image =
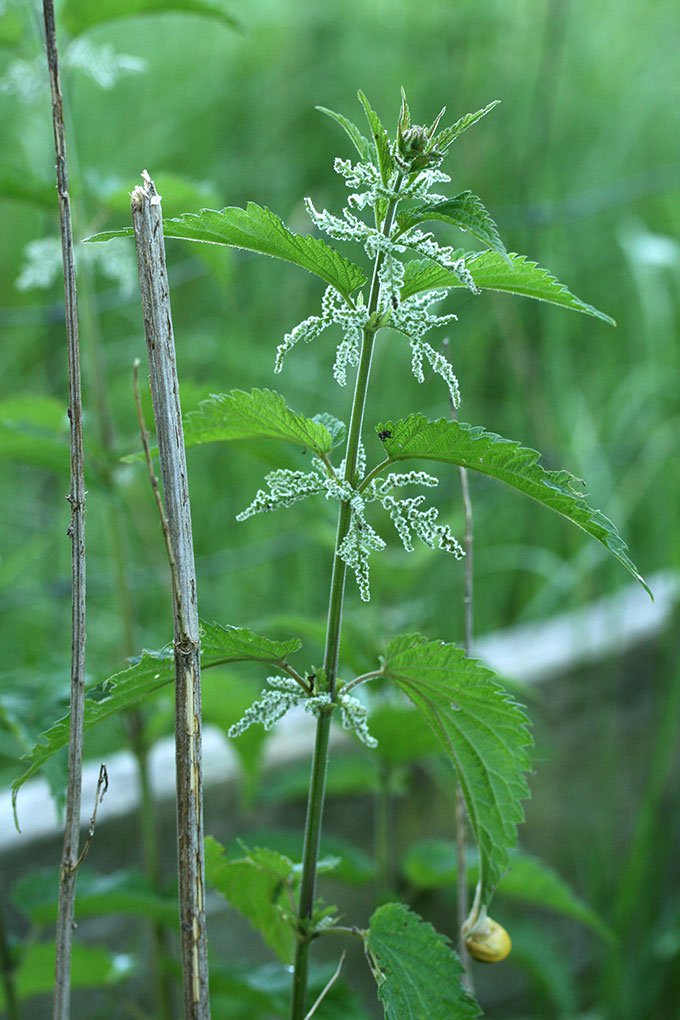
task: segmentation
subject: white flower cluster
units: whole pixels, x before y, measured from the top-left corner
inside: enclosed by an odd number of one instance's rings
[[[338,554],[353,572],[355,576],[359,590],[361,600],[365,602],[370,601],[369,557],[372,552],[380,551],[386,547],[386,543],[370,524],[366,520],[364,515],[353,508],[348,530],[338,550]]]
[[[375,227],[371,227],[362,220],[348,207],[343,209],[343,218],[337,217],[327,210],[317,211],[310,197],[305,197],[304,202],[306,210],[312,221],[319,230],[338,240],[365,242],[366,238],[380,233]]]
[[[62,279],[63,271],[61,241],[57,235],[31,240],[23,249],[23,259],[20,274],[15,281],[16,288],[21,291],[36,289],[48,289]],[[112,252],[104,250],[104,245],[76,245],[76,267],[87,266],[95,269],[118,286],[121,296],[131,297],[138,285],[138,272],[134,251],[124,246],[112,246]]]
[[[355,733],[359,740],[369,748],[374,748],[378,746],[378,740],[370,734],[368,727],[368,714],[366,706],[358,699],[341,691],[338,696],[338,703],[340,708],[342,727]]]
[[[229,738],[238,737],[252,725],[260,723],[269,732],[288,710],[298,705],[303,705],[305,711],[317,716],[331,709],[336,703],[340,710],[343,729],[354,732],[362,743],[371,748],[377,747],[377,741],[369,732],[367,722],[367,709],[358,699],[340,691],[334,703],[328,692],[309,696],[294,679],[278,676],[267,677],[269,688],[264,690],[261,697],[248,708],[240,719],[229,728],[228,733]]]
[[[435,290],[414,295],[402,301],[401,296],[405,271],[401,256],[410,251],[424,256],[455,275],[472,293],[480,293],[464,261],[453,248],[439,245],[432,234],[413,226],[395,237],[388,237],[378,228],[363,221],[353,212],[398,196],[402,199],[444,200],[430,191],[435,183],[450,181],[450,176],[435,168],[425,169],[397,192],[397,171],[386,186],[377,167],[367,163],[353,164],[350,160],[336,159],[335,168],[349,188],[364,189],[351,194],[340,218],[327,210],[317,211],[310,198],[304,199],[307,211],[317,228],[335,239],[361,242],[371,260],[382,253],[379,275],[380,291],[376,309],[385,322],[406,335],[412,348],[412,373],[419,382],[424,382],[424,361],[446,382],[454,407],[460,405],[459,383],[448,360],[423,339],[428,330],[457,320],[454,314],[436,316],[429,312],[429,307],[446,296],[446,290]],[[343,333],[333,370],[336,381],[345,386],[348,366],[358,366],[362,332],[368,321],[368,313],[363,301],[354,309],[330,287],[326,293],[321,317],[310,317],[285,337],[277,352],[276,369],[280,370],[284,356],[299,339],[311,340],[332,323],[340,323]],[[377,547],[375,537],[370,534],[355,537],[355,554]]]
[[[457,316],[453,314],[438,316],[429,313],[429,307],[446,296],[446,291],[429,291],[414,295],[401,302],[397,302],[392,312],[390,325],[408,338],[412,353],[411,367],[414,377],[422,384],[424,380],[423,360],[427,359],[433,371],[441,377],[447,385],[454,408],[460,405],[460,391],[457,378],[449,361],[422,338],[431,329],[457,320]]]
[[[354,573],[362,601],[370,602],[369,558],[371,553],[383,550],[387,544],[367,520],[366,506],[376,501],[388,512],[406,551],[413,551],[413,535],[433,549],[441,549],[461,559],[464,552],[447,525],[438,524],[438,510],[434,507],[420,509],[426,497],[422,495],[412,498],[397,499],[392,494],[393,489],[409,485],[436,486],[439,480],[424,472],[391,473],[383,479],[374,479],[362,493],[344,479],[344,462],[331,476],[326,465],[319,458],[313,458],[310,473],[281,469],[267,474],[266,479],[269,490],[259,490],[251,504],[237,516],[237,521],[244,521],[256,514],[290,506],[311,495],[323,494],[326,499],[349,503],[351,509],[350,524],[338,550],[339,556]],[[365,473],[365,453],[362,446],[359,451],[357,468],[359,478]]]
[[[388,512],[406,551],[413,551],[413,534],[432,549],[438,548],[451,553],[459,560],[464,554],[463,549],[453,535],[448,525],[437,524],[439,510],[432,506],[424,510],[419,509],[427,497],[423,495],[412,498],[397,499],[392,494],[392,489],[413,484],[429,487],[437,487],[438,479],[422,471],[412,471],[404,474],[391,473],[381,480],[374,480],[367,489],[367,501],[377,501]]]
[[[370,601],[369,561],[370,553],[384,549],[387,544],[366,519],[365,509],[368,504],[376,501],[389,513],[406,551],[413,551],[412,533],[432,549],[438,548],[451,553],[458,559],[465,554],[447,525],[437,524],[438,511],[434,506],[422,511],[420,508],[426,497],[422,495],[411,499],[397,499],[392,494],[392,489],[413,484],[434,487],[439,483],[436,478],[420,471],[412,471],[404,474],[389,474],[384,480],[375,480],[361,493],[356,493],[351,505],[352,511],[349,528],[339,549],[339,555],[354,573],[362,601]]]
[[[380,199],[390,199],[394,195],[393,188],[384,185],[379,169],[371,163],[361,163],[354,164],[350,161],[337,157],[334,162],[334,168],[337,173],[344,178],[348,189],[367,189],[358,193],[349,194],[348,205],[353,208],[362,209],[368,206],[375,206]],[[396,183],[396,178],[390,184]]]
[[[435,239],[431,232],[424,232],[416,227],[412,227],[399,236],[399,243],[410,249],[431,259],[443,268],[454,273],[463,285],[476,295],[480,293],[469,270],[467,269],[464,258],[456,256],[456,250],[450,247],[440,245]]]
[[[397,307],[401,300],[401,289],[404,283],[405,275],[405,265],[390,252],[386,252],[379,271],[380,291],[380,302],[381,312],[388,308],[393,309]]]
[[[371,553],[385,548],[386,542],[367,521],[365,511],[367,504],[378,502],[389,514],[406,551],[413,551],[413,535],[431,548],[437,548],[453,554],[458,560],[465,554],[448,526],[437,523],[439,511],[434,507],[420,509],[426,497],[422,495],[412,498],[397,499],[392,493],[393,489],[413,484],[433,488],[439,483],[436,478],[420,470],[404,473],[391,473],[382,480],[376,479],[361,493],[356,493],[351,503],[352,511],[349,528],[339,548],[339,555],[354,573],[362,601],[370,601],[369,558]]]
[[[272,689],[262,691],[263,696],[249,707],[241,718],[228,729],[228,736],[232,738],[239,736],[251,726],[257,723],[261,723],[266,731],[270,731],[289,709],[300,703],[306,697],[298,683],[290,678],[276,676],[267,678],[267,682]]]
[[[340,324],[344,337],[338,347],[333,372],[335,378],[339,385],[346,385],[347,365],[357,366],[358,362],[363,329],[369,318],[368,311],[360,300],[356,307],[352,307],[334,288],[329,286],[323,295],[321,316],[312,316],[297,325],[283,340],[276,350],[275,372],[281,372],[286,354],[301,340],[310,342],[322,333],[325,329],[334,324]]]
[[[446,201],[447,196],[435,193],[431,190],[434,185],[440,183],[451,183],[451,176],[436,168],[430,168],[420,171],[413,181],[402,186],[399,193],[401,199],[425,200],[430,203]]]
[[[423,170],[410,182],[402,185],[397,193],[396,189],[399,172],[395,171],[386,185],[383,181],[379,169],[371,163],[353,163],[347,159],[335,158],[334,169],[344,179],[348,189],[364,189],[349,195],[347,204],[352,208],[361,209],[376,205],[382,200],[389,200],[397,196],[402,199],[426,200],[430,202],[445,201],[446,197],[431,192],[433,185],[440,183],[451,183],[450,175],[433,168]]]
[[[323,465],[314,457],[313,462],[315,471],[309,472],[295,471],[287,469],[278,469],[267,474],[264,479],[270,491],[259,489],[251,504],[243,511],[237,515],[236,520],[242,522],[257,514],[291,506],[309,496],[323,492],[327,480],[323,476]]]

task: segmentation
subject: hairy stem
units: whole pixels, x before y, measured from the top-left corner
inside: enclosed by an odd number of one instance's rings
[[[308,926],[313,910],[318,856],[324,806],[332,709],[321,714],[318,721],[307,804],[298,921],[298,939],[295,958],[291,1010],[291,1020],[304,1020],[307,982],[309,947],[312,936]],[[349,502],[342,502],[339,512],[332,572],[324,658],[324,670],[332,700],[335,695],[347,566],[338,553],[350,525],[351,509]],[[344,479],[352,484],[355,480],[374,344],[377,327],[370,319],[364,330],[347,439]],[[379,251],[375,258],[368,302],[368,316],[373,316],[379,304],[379,274],[384,255]],[[390,201],[382,227],[383,235],[389,236],[393,226],[398,201],[396,197]],[[403,178],[399,175],[395,190],[399,190]]]
[[[44,0],[43,7],[47,59],[51,89],[52,111],[65,290],[65,311],[68,359],[71,485],[68,499],[72,510],[68,533],[72,543],[72,599],[70,719],[65,827],[61,862],[56,939],[56,958],[53,1015],[54,1020],[68,1020],[70,1012],[71,953],[75,908],[76,874],[79,850],[83,739],[86,622],[85,511],[84,459],[77,296],[62,97],[60,83],[53,0]]]

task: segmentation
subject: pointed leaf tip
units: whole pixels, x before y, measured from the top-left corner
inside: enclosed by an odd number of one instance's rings
[[[629,556],[627,547],[614,525],[602,512],[589,506],[585,499],[582,481],[567,471],[548,471],[539,464],[540,453],[479,427],[448,419],[431,421],[418,413],[402,421],[382,423],[375,428],[390,459],[394,461],[413,458],[437,461],[467,468],[504,482],[564,517],[601,543],[642,585],[652,598],[652,593]]]
[[[550,303],[595,317],[611,325],[617,325],[612,318],[576,296],[546,269],[531,261],[525,256],[514,253],[500,254],[496,251],[487,251],[479,253],[461,253],[476,285],[481,290],[491,290],[508,293]],[[456,274],[443,268],[430,260],[417,259],[407,263],[402,296],[402,300],[425,290],[443,288],[458,288],[464,285]]]

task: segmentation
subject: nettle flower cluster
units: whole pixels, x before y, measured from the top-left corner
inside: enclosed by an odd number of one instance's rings
[[[431,234],[414,226],[403,230],[395,223],[387,233],[382,226],[365,222],[355,211],[384,209],[392,201],[417,200],[431,203],[445,201],[445,196],[431,192],[435,184],[451,182],[450,176],[437,168],[429,167],[410,174],[403,169],[404,162],[396,144],[393,153],[395,168],[388,182],[384,183],[379,168],[368,162],[355,163],[337,157],[333,167],[352,191],[340,218],[325,209],[319,213],[310,198],[305,199],[306,209],[316,227],[334,239],[361,243],[368,257],[374,260],[380,255],[381,262],[378,274],[379,294],[373,321],[401,332],[408,339],[412,354],[412,371],[419,383],[424,381],[424,360],[446,382],[453,404],[458,407],[460,399],[459,385],[451,364],[423,338],[429,331],[457,320],[455,314],[435,315],[429,309],[446,297],[446,290],[430,290],[401,300],[405,271],[402,256],[410,252],[426,257],[457,276],[472,293],[479,293],[464,260],[450,247],[440,245]],[[353,303],[330,286],[324,294],[320,315],[310,316],[288,333],[276,351],[275,371],[280,372],[287,354],[301,339],[309,343],[330,326],[338,324],[342,333],[333,369],[334,378],[343,387],[346,383],[348,366],[358,367],[362,334],[372,317],[362,295]]]
[[[237,521],[244,521],[256,514],[290,506],[312,495],[322,495],[327,499],[348,502],[351,508],[350,526],[338,550],[340,556],[355,575],[362,600],[370,601],[369,557],[372,552],[383,550],[387,544],[366,518],[366,506],[377,502],[388,512],[406,551],[412,551],[414,536],[433,549],[437,547],[461,559],[464,552],[447,525],[438,523],[438,510],[434,506],[421,509],[426,497],[398,498],[393,494],[395,489],[411,485],[436,487],[439,479],[422,471],[389,474],[384,478],[361,481],[355,487],[345,479],[345,461],[337,468],[318,458],[312,458],[312,469],[308,472],[280,469],[270,472],[265,478],[268,488],[259,490],[251,504],[237,516]],[[366,456],[362,445],[358,460],[358,476],[363,479],[366,471]]]
[[[262,698],[253,703],[239,720],[230,727],[227,735],[232,738],[238,737],[252,725],[260,724],[269,732],[292,707],[303,706],[305,711],[317,716],[336,707],[339,709],[342,725],[344,729],[354,732],[360,741],[370,748],[377,747],[377,740],[369,733],[367,721],[368,710],[366,706],[358,699],[340,689],[334,698],[327,692],[310,694],[303,689],[297,681],[288,677],[272,676],[267,678],[268,689],[264,689]]]

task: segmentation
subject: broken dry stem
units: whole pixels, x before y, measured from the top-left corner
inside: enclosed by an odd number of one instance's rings
[[[164,245],[160,200],[149,174],[143,173],[144,184],[132,192],[132,211],[153,404],[163,487],[164,512],[169,542],[173,595],[176,709],[176,767],[180,924],[185,1020],[210,1020],[204,878],[201,731],[200,653],[196,582],[190,507],[178,381]]]

